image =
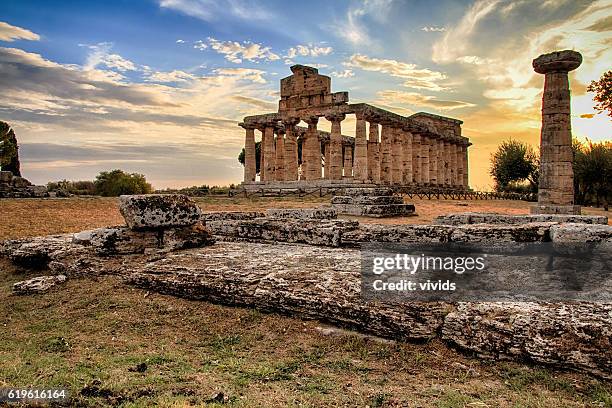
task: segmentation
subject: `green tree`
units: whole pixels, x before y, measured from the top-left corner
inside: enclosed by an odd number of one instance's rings
[[[612,142],[592,143],[590,140],[583,144],[575,140],[573,144],[574,150],[574,162],[573,166],[574,170],[575,197],[576,203],[583,204],[593,203],[597,206],[603,205],[607,211],[612,191]]]
[[[121,170],[116,169],[109,172],[101,172],[94,181],[95,191],[97,195],[106,196],[117,196],[125,194],[148,194],[152,192],[152,186],[146,180],[144,175],[136,173],[127,173]]]
[[[595,93],[594,100],[597,104],[593,107],[601,113],[602,112],[607,111],[608,116],[612,117],[612,71],[606,71],[598,81],[592,81],[587,88],[587,91]]]
[[[537,154],[532,147],[522,142],[510,139],[512,140],[502,142],[495,153],[492,154],[491,159],[490,175],[494,178],[496,191],[508,191],[517,188],[517,185],[526,181],[529,183],[530,190],[534,192],[537,191],[539,168],[539,159]]]
[[[17,140],[14,132],[8,123],[0,121],[0,168],[4,171],[11,171],[16,176],[21,176]]]

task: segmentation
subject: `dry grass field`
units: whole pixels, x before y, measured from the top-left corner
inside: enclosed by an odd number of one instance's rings
[[[457,352],[436,340],[422,344],[396,343],[324,327],[318,322],[176,298],[127,287],[116,277],[108,276],[95,279],[72,279],[60,288],[41,295],[21,297],[11,295],[12,283],[37,275],[36,271],[18,270],[0,259],[0,386],[67,387],[71,394],[68,406],[177,407],[208,406],[265,407],[549,407],[612,407],[612,383],[583,374],[518,363],[485,361]],[[73,198],[52,200],[0,200],[0,239],[74,231],[122,223],[115,199]],[[463,211],[527,212],[528,204],[514,201],[459,202],[415,201],[420,216],[408,218],[404,222],[429,222],[436,214]],[[327,199],[296,200],[207,198],[198,201],[206,211],[260,209],[275,207],[317,206]]]

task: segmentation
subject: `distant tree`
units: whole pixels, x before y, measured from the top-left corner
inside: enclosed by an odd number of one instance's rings
[[[607,211],[612,191],[612,142],[593,143],[587,140],[586,145],[574,140],[574,165],[575,199],[577,203],[582,204],[593,203],[597,206],[603,205]]]
[[[18,149],[18,145],[15,133],[8,123],[0,121],[0,168],[4,171],[11,171],[16,176],[21,176]]]
[[[146,180],[144,175],[135,173],[127,173],[121,170],[116,169],[109,172],[101,172],[96,178],[94,183],[96,195],[105,196],[117,196],[125,194],[148,194],[153,191],[152,187]]]
[[[612,116],[612,71],[606,71],[601,77],[598,81],[592,81],[588,87],[587,86],[587,91],[591,92],[595,92],[594,100],[597,104],[593,107],[601,113],[602,112],[607,111],[608,116]]]
[[[502,142],[495,153],[492,154],[491,159],[490,175],[492,176],[495,182],[495,189],[498,191],[507,191],[517,184],[527,181],[532,191],[537,191],[539,168],[539,159],[534,149],[530,146],[522,142],[510,139],[512,140]]]

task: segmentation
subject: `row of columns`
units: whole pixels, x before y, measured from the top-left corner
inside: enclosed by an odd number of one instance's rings
[[[355,180],[379,184],[424,185],[462,187],[468,187],[468,164],[467,145],[463,142],[403,127],[391,122],[378,123],[374,121],[369,121],[369,133],[367,129],[366,120],[362,115],[357,114],[354,156],[351,147],[342,145],[341,123],[345,118],[344,113],[325,116],[331,123],[330,141],[324,147],[324,170],[321,164],[321,148],[317,127],[319,117],[315,116],[304,119],[308,126],[302,140],[302,172],[300,180],[318,180],[322,178],[333,180],[339,180],[351,176]],[[241,125],[246,129],[244,181],[255,181],[256,170],[255,145],[255,136],[254,132],[256,128],[262,132],[260,181],[291,181],[298,180],[298,148],[296,127],[298,118],[283,122],[284,127],[278,127],[274,123],[258,127],[245,124]]]

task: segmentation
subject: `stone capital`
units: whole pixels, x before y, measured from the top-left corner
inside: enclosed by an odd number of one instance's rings
[[[308,116],[310,117],[303,118],[304,122],[306,122],[309,126],[314,125],[316,126],[318,124],[319,118],[318,116]]]
[[[253,130],[257,128],[256,124],[252,123],[246,123],[242,122],[237,125],[241,127],[244,129],[251,129]]]
[[[571,50],[564,50],[562,51],[557,51],[547,54],[543,54],[533,60],[532,64],[534,71],[540,74],[545,74],[555,72],[568,72],[574,70],[580,66],[582,62],[582,55],[578,52]]]

